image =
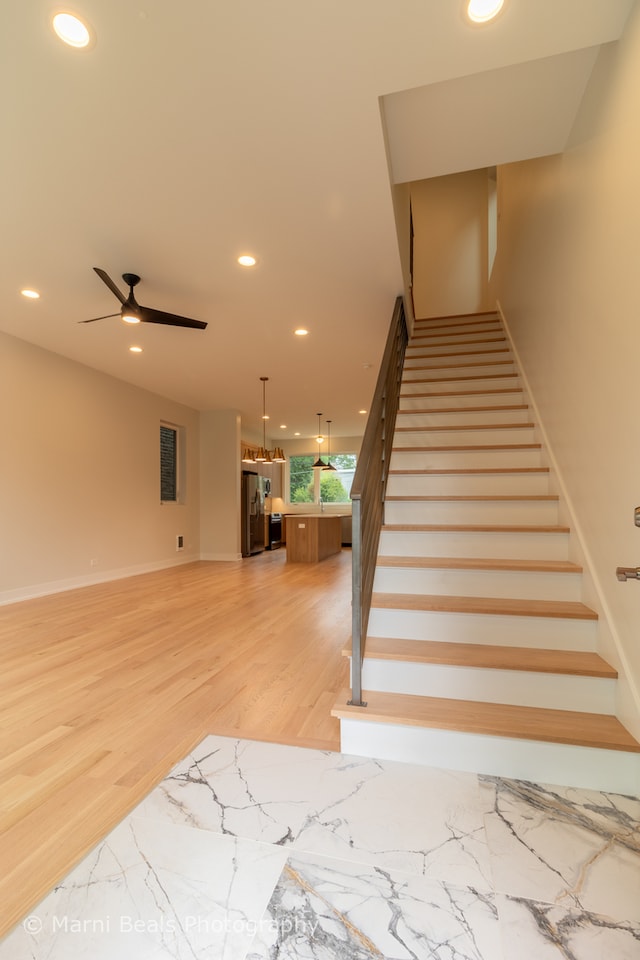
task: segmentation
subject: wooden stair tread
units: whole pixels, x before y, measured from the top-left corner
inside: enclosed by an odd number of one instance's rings
[[[386,723],[395,723],[519,739],[568,744],[596,748],[640,753],[640,744],[616,718],[608,715],[472,701],[364,691],[363,698],[367,703],[367,707],[350,706],[351,692],[346,689],[341,691],[331,712],[334,717]]]
[[[391,452],[442,452],[459,451],[463,452],[486,451],[502,451],[528,449],[541,449],[542,443],[516,443],[507,444],[486,444],[464,445],[448,445],[394,446]]]
[[[408,345],[428,349],[432,346],[438,348],[453,346],[475,344],[481,346],[487,343],[492,343],[506,338],[499,336],[503,331],[500,324],[493,324],[493,326],[480,330],[455,330],[442,328],[438,331],[414,333]],[[431,344],[427,341],[437,340],[441,342]]]
[[[554,494],[526,495],[521,495],[399,495],[385,496],[385,502],[407,501],[412,502],[511,502],[550,501],[555,502],[559,501],[559,496]]]
[[[496,467],[492,468],[452,468],[430,469],[390,469],[387,475],[404,476],[429,476],[433,475],[496,474],[539,473],[549,473],[549,467]]]
[[[470,407],[431,408],[411,409],[402,409],[397,411],[397,416],[416,415],[423,415],[457,413],[496,412],[522,410],[528,410],[528,405],[523,403],[522,404],[502,405],[497,406],[493,405]]]
[[[582,567],[569,561],[559,560],[532,560],[481,558],[432,557],[377,556],[377,566],[435,569],[495,570],[504,571],[564,573],[577,574],[582,573]]]
[[[539,617],[596,621],[598,617],[596,612],[581,602],[572,601],[457,596],[426,594],[394,593],[373,593],[371,604],[372,608],[383,609],[397,609],[430,612],[439,612],[507,616]]]
[[[514,365],[513,359],[501,359],[499,360],[489,360],[467,361],[460,363],[427,364],[405,367],[405,372],[416,370],[443,370],[451,368],[460,369],[465,369],[470,367],[485,366],[510,365]],[[422,359],[427,360],[432,357],[414,357],[410,360]]]
[[[507,338],[503,335],[499,336],[484,337],[481,339],[474,338],[466,339],[457,339],[451,343],[430,344],[416,341],[428,340],[431,335],[427,334],[415,334],[407,345],[407,350],[416,349],[423,349],[427,350],[440,349],[447,347],[470,346],[483,346],[486,344],[505,343]],[[451,335],[458,336],[472,336],[470,332]],[[493,334],[499,334],[499,330],[486,331]],[[446,333],[441,336],[447,336]]]
[[[499,317],[496,311],[486,311],[477,313],[454,315],[438,318],[416,318],[414,321],[414,331],[421,328],[430,330],[447,329],[463,325],[483,325],[489,323],[496,323],[501,325]]]
[[[512,373],[471,374],[471,375],[424,378],[412,378],[404,377],[402,382],[406,385],[410,384],[433,383],[457,382],[478,380],[511,379],[519,377],[516,371]]]
[[[615,669],[596,653],[587,651],[574,651],[515,647],[477,643],[463,643],[395,638],[366,637],[365,656],[372,658],[479,668],[594,677],[616,679],[618,675]],[[351,656],[351,643],[342,650],[343,656]]]
[[[465,424],[461,424],[429,426],[396,426],[395,433],[406,433],[445,432],[472,430],[496,430],[531,429],[536,425],[532,422],[515,422],[513,423]]]
[[[498,310],[473,310],[469,313],[440,313],[433,317],[416,317],[415,323],[440,323],[444,320],[452,321],[465,320],[468,318],[487,317],[493,317],[498,318]]]
[[[469,396],[492,395],[514,393],[522,394],[522,387],[499,388],[476,390],[454,391],[418,393],[410,392],[403,392],[402,387],[399,395],[401,399],[411,398],[412,399],[419,399],[445,397],[464,397]]]
[[[393,532],[456,532],[483,533],[487,532],[512,533],[561,533],[565,534],[570,532],[570,527],[562,525],[532,525],[476,524],[384,524],[381,530]]]
[[[453,327],[480,327],[493,324],[496,332],[503,333],[503,327],[498,316],[494,313],[484,315],[476,314],[458,318],[446,317],[447,323],[435,323],[430,320],[415,320],[411,339],[415,341],[416,337],[443,336],[436,331],[442,330],[447,331],[449,337],[457,332],[463,333],[467,336],[475,331],[471,330],[455,331]],[[482,329],[479,333],[486,333]]]
[[[496,354],[510,353],[510,347],[494,347],[481,350],[465,351],[430,352],[423,354],[408,354],[412,350],[426,350],[429,348],[424,345],[408,343],[407,348],[407,352],[405,358],[410,360],[425,359],[444,359],[470,355],[477,356]],[[504,338],[498,338],[495,342],[504,342]],[[471,343],[476,343],[476,341],[471,341]],[[485,343],[491,341],[483,341]]]

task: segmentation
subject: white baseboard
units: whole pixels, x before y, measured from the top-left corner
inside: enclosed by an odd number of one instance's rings
[[[131,577],[198,561],[201,558],[197,555],[182,555],[180,559],[160,561],[109,570],[78,577],[46,582],[0,592],[0,606],[63,592],[70,590]]]

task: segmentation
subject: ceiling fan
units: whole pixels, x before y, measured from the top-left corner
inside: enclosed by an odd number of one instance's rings
[[[123,273],[122,278],[129,287],[129,294],[126,298],[105,271],[97,267],[93,267],[96,273],[121,303],[122,307],[119,313],[94,318],[78,322],[83,323],[90,323],[103,319],[119,316],[126,322],[130,323],[147,322],[206,330],[207,323],[146,307],[138,304],[134,295],[134,289],[141,279],[138,275],[130,273]]]

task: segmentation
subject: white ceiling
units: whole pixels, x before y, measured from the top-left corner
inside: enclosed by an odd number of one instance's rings
[[[395,297],[402,291],[380,104],[384,103],[395,180],[424,178],[557,150],[564,145],[596,52],[584,49],[618,39],[634,0],[509,0],[495,24],[472,30],[461,17],[461,0],[190,0],[76,0],[74,6],[95,28],[98,43],[88,52],[72,51],[57,42],[48,25],[56,3],[5,0],[0,56],[3,71],[0,284],[0,330],[201,410],[236,408],[260,430],[261,376],[270,376],[267,398],[273,424],[287,423],[277,439],[316,434],[318,409],[332,420],[332,436],[351,435],[364,428],[358,410],[369,403]],[[205,332],[150,325],[129,329],[116,318],[85,325],[78,321],[117,310],[118,303],[92,270],[95,264],[117,281],[126,270],[143,276],[136,296],[143,305],[209,321]],[[236,256],[252,251],[260,260],[252,271],[237,266]],[[43,294],[37,303],[23,301],[19,289],[33,286]],[[305,340],[292,336],[298,324],[311,330]],[[134,340],[145,349],[137,358],[126,349]]]

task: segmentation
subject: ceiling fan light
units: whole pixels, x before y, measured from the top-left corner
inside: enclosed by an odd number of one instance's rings
[[[131,311],[122,309],[124,310],[121,313],[121,318],[125,323],[132,324],[136,324],[140,322],[140,317]]]

